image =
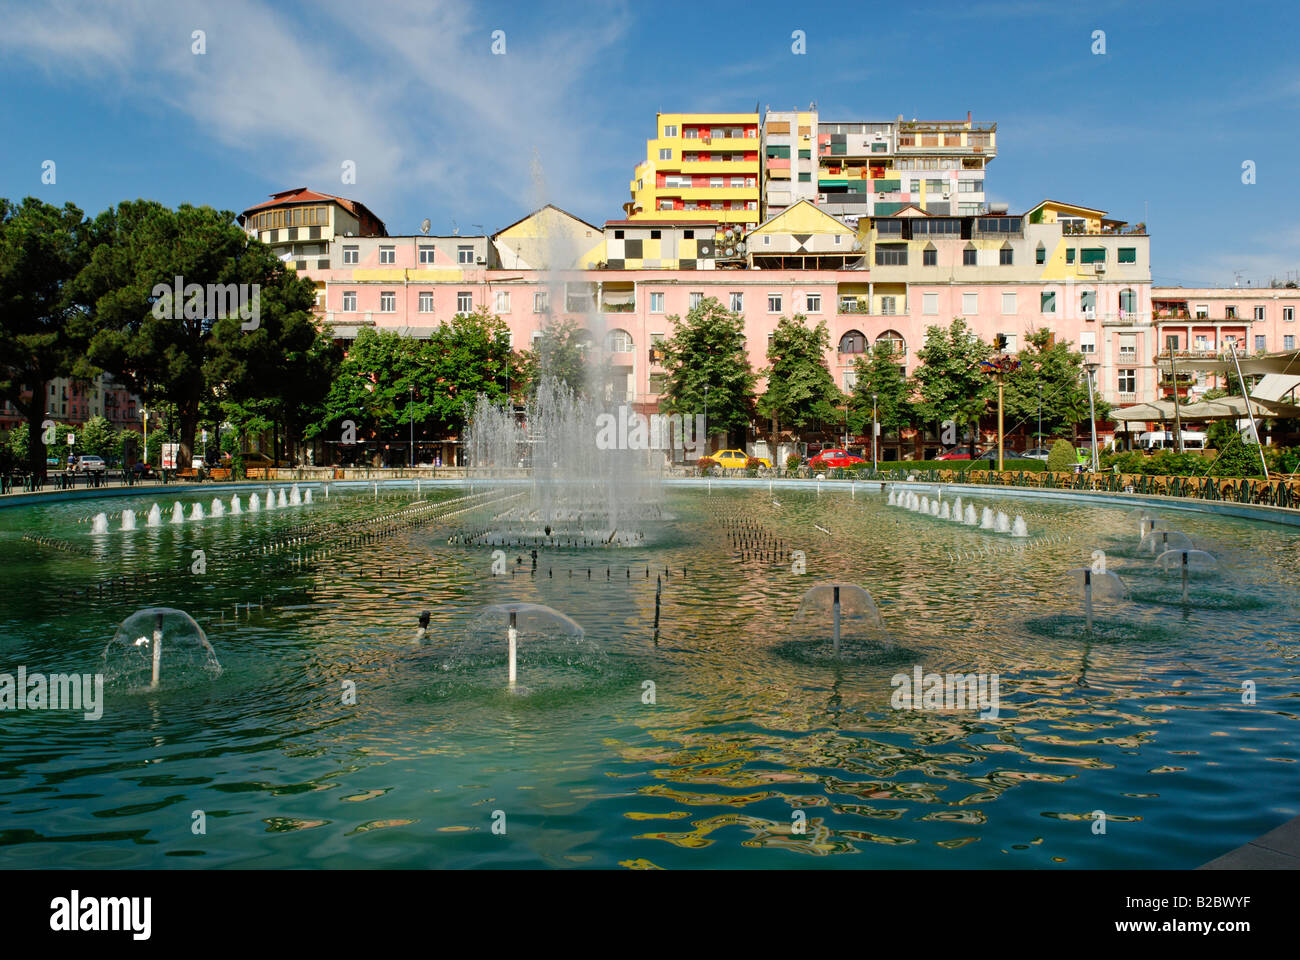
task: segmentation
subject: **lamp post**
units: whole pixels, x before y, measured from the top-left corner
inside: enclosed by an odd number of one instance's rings
[[[999,352],[990,360],[981,361],[980,365],[984,372],[996,378],[998,390],[998,469],[1000,473],[1004,470],[1004,438],[1003,393],[1004,377],[1019,367],[1019,361],[1004,352],[1007,341],[1005,335],[997,335],[996,347]],[[972,457],[975,455],[972,443]]]
[[[148,466],[147,455],[147,448],[148,426],[147,416],[148,416],[147,408],[143,404],[141,411],[143,431],[143,452],[142,459],[146,466]]]
[[[878,472],[878,465],[877,442],[878,433],[877,416],[877,394],[873,393],[872,397],[873,403],[873,423],[872,442],[873,464],[873,472]]]
[[[414,469],[414,395],[413,385],[409,387],[410,395],[410,407],[411,411],[410,420],[410,467]]]
[[[1042,384],[1038,383],[1038,426],[1037,437],[1039,449],[1042,447],[1042,396]]]
[[[705,453],[706,457],[710,452],[709,447],[708,412],[708,403],[709,385],[706,383],[704,387],[704,433]]]
[[[845,416],[844,446],[847,454],[848,440],[848,429],[849,405],[846,401]]]
[[[1089,397],[1091,434],[1092,472],[1097,473],[1099,469],[1096,428],[1093,378],[1098,364],[1093,362],[1084,364],[1085,366]]]

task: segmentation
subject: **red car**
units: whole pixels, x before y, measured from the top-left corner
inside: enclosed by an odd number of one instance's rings
[[[839,467],[843,467],[866,462],[864,459],[850,454],[844,449],[825,449],[809,460],[809,467],[815,469]]]
[[[969,446],[958,446],[949,449],[935,458],[940,461],[949,460],[967,460],[971,459],[971,450]]]

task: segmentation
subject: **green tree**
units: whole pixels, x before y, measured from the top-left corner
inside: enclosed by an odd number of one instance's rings
[[[916,414],[926,422],[939,423],[949,419],[956,424],[970,424],[971,446],[977,446],[979,421],[997,390],[992,378],[983,372],[979,363],[993,354],[992,347],[975,336],[962,318],[954,318],[949,327],[932,326],[927,328],[925,344],[917,353],[920,364],[914,374],[918,397],[915,406]]]
[[[28,471],[43,477],[47,468],[43,424],[47,418],[48,384],[53,378],[73,375],[90,380],[98,372],[85,355],[90,329],[84,300],[79,299],[75,281],[89,254],[89,229],[82,211],[71,204],[58,208],[30,196],[17,205],[0,197],[0,398],[9,401],[23,415],[29,429],[26,455]]]
[[[89,454],[101,456],[107,460],[114,456],[114,448],[117,442],[114,430],[108,420],[101,416],[94,416],[82,427],[78,440],[77,449],[80,454]]]
[[[1012,432],[1021,424],[1037,432],[1040,390],[1043,431],[1045,436],[1072,435],[1077,424],[1089,422],[1089,401],[1082,354],[1071,349],[1069,341],[1056,340],[1051,330],[1041,328],[1028,335],[1025,347],[1017,355],[1020,367],[1005,378],[1004,390],[1004,415],[1010,425],[1007,432]],[[1108,418],[1110,406],[1097,397],[1096,415],[1099,422]]]
[[[471,314],[457,314],[450,323],[442,325],[419,353],[419,371],[414,381],[418,405],[415,410],[416,422],[431,422],[442,432],[458,432],[463,429],[469,407],[480,393],[493,402],[511,402],[521,394],[529,379],[528,365],[524,355],[512,351],[508,326],[502,318],[481,307]]]
[[[876,397],[876,416],[882,432],[899,430],[913,422],[915,415],[912,404],[912,387],[905,375],[901,357],[895,353],[891,341],[881,340],[868,352],[858,357],[855,363],[856,380],[852,394],[850,424],[855,433],[869,432],[872,421],[873,396]]]
[[[800,428],[815,424],[833,423],[840,419],[839,406],[845,404],[845,398],[835,385],[833,377],[826,364],[825,355],[829,348],[829,333],[825,320],[819,320],[816,327],[810,328],[804,315],[781,318],[769,342],[767,353],[768,366],[759,373],[767,379],[766,389],[758,401],[758,413],[771,421],[773,451],[775,451],[781,422]]]
[[[554,377],[576,394],[586,395],[588,391],[587,358],[589,349],[588,332],[572,318],[563,317],[546,322],[531,351],[522,357],[521,379],[532,383],[544,375]]]
[[[715,297],[703,300],[682,319],[675,315],[668,318],[674,333],[660,344],[666,376],[660,408],[663,413],[691,416],[707,412],[707,434],[744,433],[754,417],[756,377],[748,359],[742,316],[726,309]]]
[[[1050,450],[1046,470],[1053,472],[1072,472],[1077,462],[1077,453],[1072,443],[1065,439],[1057,439]]]

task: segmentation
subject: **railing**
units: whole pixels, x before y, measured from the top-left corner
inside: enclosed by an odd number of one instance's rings
[[[839,301],[837,312],[841,314],[857,314],[866,315],[870,314],[870,304],[864,300],[849,300],[843,299]]]

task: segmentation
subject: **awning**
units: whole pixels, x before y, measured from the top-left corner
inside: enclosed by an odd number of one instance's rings
[[[1174,416],[1174,410],[1172,401],[1157,401],[1153,403],[1139,404],[1122,408],[1111,408],[1110,419],[1114,421],[1159,421],[1172,420]]]
[[[1237,396],[1206,400],[1202,400],[1185,404],[1181,408],[1180,413],[1183,420],[1203,420],[1242,419],[1250,415],[1245,397]],[[1255,403],[1254,411],[1257,416],[1261,411],[1259,405]]]
[[[1293,350],[1279,353],[1247,355],[1237,354],[1242,376],[1276,374],[1300,374],[1300,351]],[[1183,356],[1175,355],[1175,364],[1180,371],[1193,370],[1222,374],[1231,371],[1235,372],[1236,366],[1230,356],[1217,355],[1212,357]],[[1156,361],[1156,367],[1164,372],[1170,369],[1169,357],[1162,357]]]

